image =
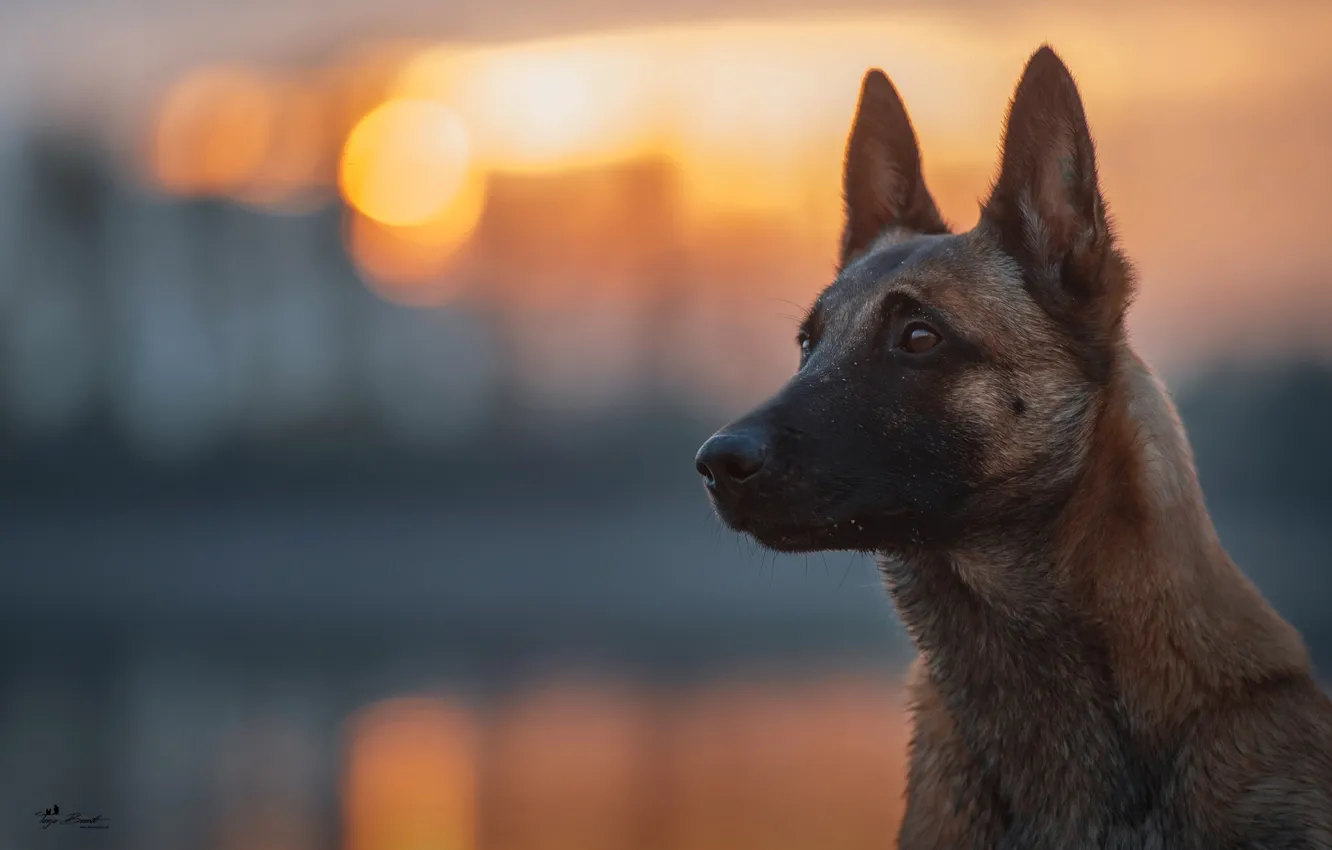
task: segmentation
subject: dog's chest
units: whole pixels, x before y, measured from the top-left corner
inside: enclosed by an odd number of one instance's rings
[[[978,786],[987,788],[997,816],[991,821],[1000,824],[998,847],[1027,850],[1066,850],[1086,847],[1101,850],[1150,850],[1167,847],[1165,836],[1180,837],[1182,824],[1173,804],[1173,784],[1168,775],[1144,767],[1122,751],[1107,749],[1091,758],[1077,758],[1077,745],[1058,749],[1070,759],[1062,764],[1052,759],[1050,750],[1026,765],[1018,777],[1010,764],[988,771]],[[1187,850],[1191,845],[1171,839],[1169,847]]]
[[[1073,821],[1053,816],[1049,819],[1031,820],[1012,824],[1003,833],[995,846],[1001,850],[1079,850],[1083,848],[1102,850],[1174,850],[1178,848],[1192,848],[1192,844],[1181,844],[1176,836],[1167,842],[1165,835],[1178,836],[1161,814],[1154,814],[1139,824],[1116,823],[1113,819],[1093,816],[1080,821]]]

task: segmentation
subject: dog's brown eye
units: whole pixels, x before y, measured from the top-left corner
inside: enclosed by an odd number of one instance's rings
[[[923,354],[934,348],[941,340],[940,335],[927,325],[921,322],[911,322],[904,330],[898,346],[911,354]]]

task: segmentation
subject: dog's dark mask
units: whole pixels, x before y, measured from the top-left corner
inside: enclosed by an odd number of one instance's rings
[[[716,434],[698,451],[697,464],[720,516],[731,528],[751,534],[762,544],[778,550],[845,549],[886,549],[947,535],[949,522],[966,500],[978,462],[973,453],[980,440],[948,413],[939,384],[980,358],[976,348],[955,332],[941,315],[907,296],[890,291],[885,299],[866,294],[885,278],[947,249],[948,236],[918,236],[866,256],[848,266],[815,302],[798,335],[802,360],[799,371],[774,397]]]

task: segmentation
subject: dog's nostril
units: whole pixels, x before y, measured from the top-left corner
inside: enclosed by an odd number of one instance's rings
[[[725,484],[739,484],[751,478],[762,469],[767,455],[767,445],[759,435],[750,431],[719,433],[708,440],[700,450],[696,458],[696,469],[709,487]]]
[[[706,463],[701,460],[696,462],[696,471],[703,477],[705,485],[710,487],[715,485],[715,478]]]

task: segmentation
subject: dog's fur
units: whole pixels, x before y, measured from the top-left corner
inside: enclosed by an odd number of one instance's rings
[[[1075,82],[1055,52],[1044,46],[1031,57],[1010,106],[998,179],[973,231],[950,234],[924,184],[915,134],[895,89],[880,70],[866,75],[846,153],[844,245],[837,279],[820,294],[802,328],[802,368],[775,397],[720,433],[759,441],[762,467],[749,477],[710,476],[709,442],[699,454],[716,510],[730,526],[777,550],[851,549],[877,552],[886,584],[920,653],[910,677],[915,721],[906,809],[900,848],[1332,848],[1332,702],[1314,685],[1301,637],[1270,608],[1224,553],[1206,511],[1187,440],[1165,389],[1129,346],[1123,324],[1134,278],[1115,241],[1099,186],[1092,141]],[[923,327],[938,343],[913,354],[902,340]]]

